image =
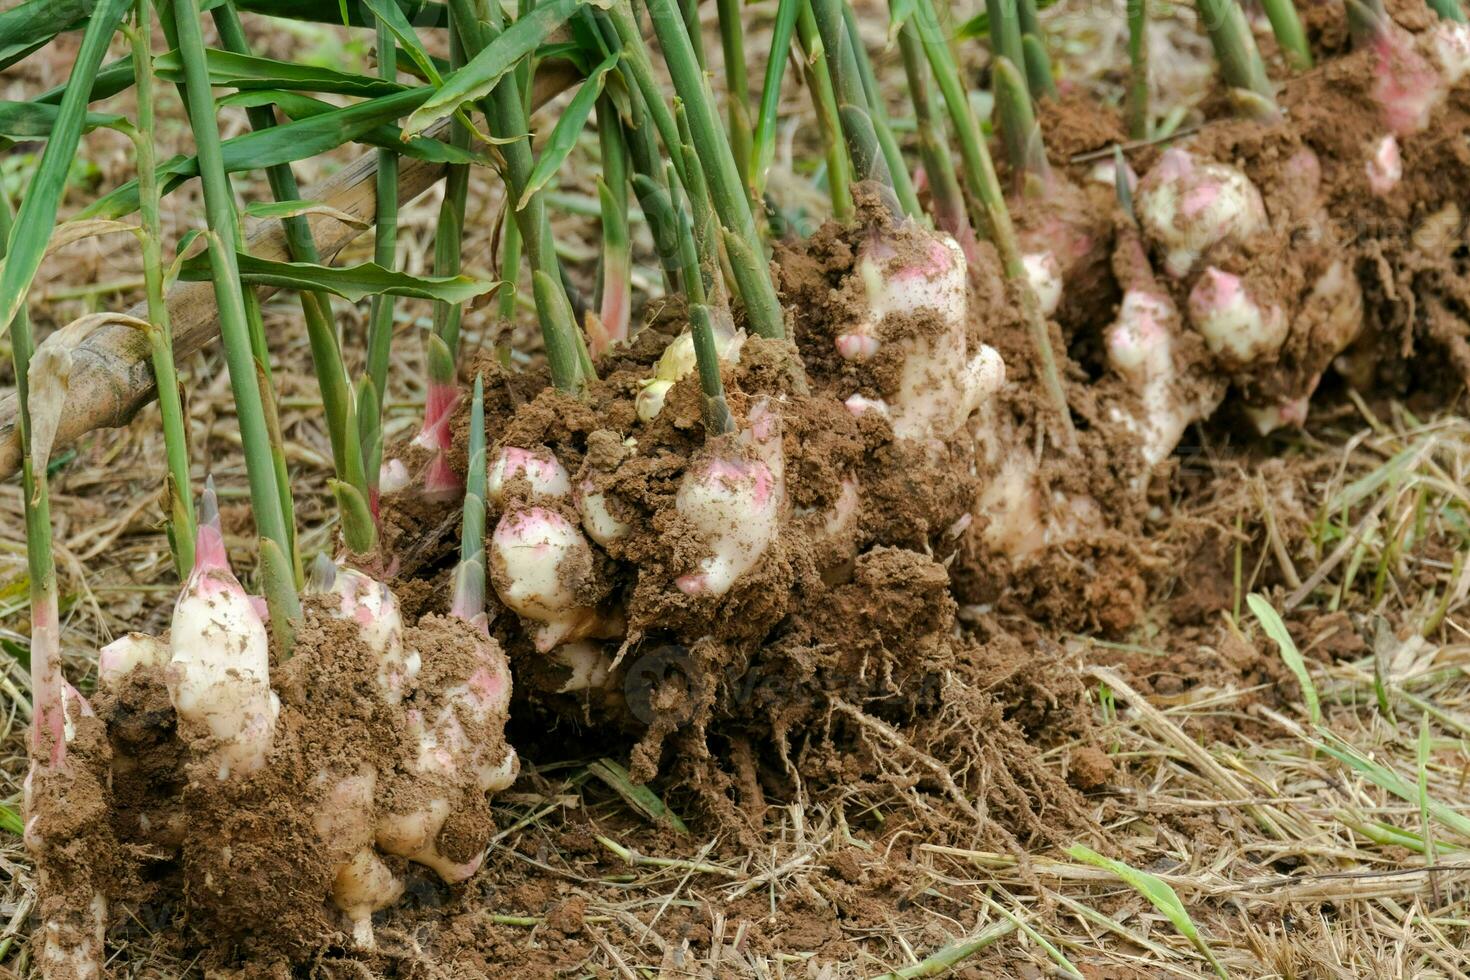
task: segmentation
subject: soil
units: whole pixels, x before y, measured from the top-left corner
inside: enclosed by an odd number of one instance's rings
[[[573,691],[574,668],[535,647],[528,624],[490,593],[490,640],[446,614],[458,543],[459,509],[402,490],[381,500],[383,554],[423,669],[403,705],[384,704],[360,630],[311,599],[293,657],[272,671],[282,710],[268,766],[241,779],[214,780],[187,732],[175,731],[162,672],[141,670],[96,698],[98,717],[80,719],[70,767],[34,781],[44,919],[75,915],[99,891],[146,921],[181,917],[180,947],[222,976],[282,976],[310,961],[326,975],[420,976],[423,962],[456,975],[554,976],[578,970],[596,950],[588,901],[618,898],[621,864],[596,835],[644,852],[720,858],[745,854],[788,801],[830,803],[885,789],[922,802],[896,818],[853,817],[853,843],[822,868],[810,896],[772,916],[760,891],[730,901],[725,915],[755,922],[744,941],[756,949],[810,949],[823,961],[851,957],[853,931],[902,915],[912,897],[905,837],[1005,851],[1086,839],[1100,824],[1088,797],[1107,792],[1115,764],[1095,737],[1083,661],[1112,666],[1161,706],[1223,679],[1270,708],[1299,695],[1277,656],[1250,644],[1232,623],[1235,563],[1254,567],[1268,547],[1266,533],[1232,531],[1231,517],[1258,509],[1242,487],[1202,482],[1188,464],[1195,443],[1253,438],[1236,409],[1207,420],[1170,459],[1150,470],[1139,457],[1140,437],[1116,416],[1143,397],[1106,369],[1101,342],[1123,290],[1139,281],[1142,244],[1130,221],[1068,159],[1119,139],[1117,116],[1071,99],[1042,107],[1057,178],[1043,204],[1019,208],[1022,237],[1074,236],[1066,302],[1049,328],[1078,437],[1075,453],[1052,448],[1031,339],[989,244],[971,265],[966,343],[991,345],[1005,360],[1008,383],[977,425],[929,445],[898,439],[881,414],[849,412],[846,397],[891,398],[903,364],[886,352],[863,364],[838,357],[833,340],[865,312],[854,266],[866,236],[889,219],[873,189],[858,187],[859,221],[778,246],[773,262],[791,340],[748,338],[722,375],[730,410],[743,428],[765,412],[776,415],[789,499],[775,544],[726,595],[687,594],[675,583],[696,566],[706,542],[674,506],[682,476],[707,455],[752,453],[736,436],[706,444],[697,376],[675,382],[657,419],[640,422],[635,398],[687,316],[676,300],[660,307],[630,345],[606,356],[583,400],[552,391],[543,369],[513,373],[488,356],[470,368],[485,379],[489,448],[549,449],[574,478],[601,493],[630,532],[563,573],[587,614],[578,633],[609,671],[605,682]],[[1421,133],[1403,139],[1404,181],[1384,198],[1369,192],[1362,162],[1382,127],[1371,104],[1369,56],[1347,52],[1339,16],[1319,4],[1306,8],[1309,35],[1330,60],[1285,86],[1281,122],[1214,121],[1183,142],[1195,155],[1239,166],[1263,193],[1271,230],[1206,258],[1289,309],[1290,335],[1277,357],[1244,367],[1211,356],[1192,332],[1181,332],[1173,360],[1189,398],[1231,385],[1235,404],[1262,407],[1314,392],[1329,405],[1348,381],[1378,392],[1457,388],[1470,378],[1470,281],[1456,194],[1470,179],[1470,86],[1460,85]],[[515,684],[511,726],[462,718],[470,739],[501,762],[515,749],[530,762],[514,789],[553,797],[559,785],[535,767],[575,756],[626,759],[632,780],[674,803],[696,834],[568,811],[538,832],[577,863],[577,885],[545,872],[533,834],[491,847],[498,829],[483,791],[415,776],[411,713],[431,714],[437,694],[469,679],[487,646],[508,659]],[[380,811],[411,812],[444,795],[454,808],[435,845],[452,862],[487,861],[470,881],[449,887],[421,866],[392,858],[407,895],[377,919],[379,947],[356,952],[327,896],[341,857],[319,830],[324,772],[339,780],[365,768],[378,772]],[[974,502],[1005,462],[976,453],[976,440],[1032,452],[1039,522],[1066,531],[1038,552],[998,551]],[[1362,643],[1349,623],[1305,613],[1288,623],[1311,656],[1348,656]],[[1363,336],[1340,335],[1342,289],[1321,302],[1311,292],[1339,260],[1361,289]],[[1281,503],[1314,476],[1261,450],[1256,462]],[[487,522],[487,536],[506,509],[533,501],[581,522],[570,501],[548,501],[514,478]],[[662,933],[708,944],[712,923],[679,906],[662,916]],[[889,339],[933,337],[942,327],[922,313],[886,323]],[[1300,541],[1311,517],[1280,505],[1274,534]],[[1201,738],[1249,739],[1255,722],[1231,716]],[[827,529],[848,485],[857,487],[856,520]],[[459,405],[451,466],[464,472],[467,405]],[[1424,30],[1422,7],[1389,4],[1403,27]],[[917,228],[892,232],[900,260],[924,240]],[[1078,637],[1157,640],[1155,646],[1085,644]],[[1129,161],[1144,174],[1159,155],[1145,148]],[[1165,283],[1182,309],[1193,281]],[[1258,588],[1288,585],[1267,563]],[[412,473],[426,461],[400,447]],[[1063,751],[1063,773],[1042,758]]]

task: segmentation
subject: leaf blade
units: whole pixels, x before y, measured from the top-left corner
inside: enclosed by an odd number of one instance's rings
[[[1264,597],[1256,593],[1247,596],[1247,604],[1267,635],[1277,644],[1282,660],[1297,679],[1301,687],[1311,723],[1315,726],[1321,723],[1320,701],[1317,690],[1302,656],[1278,612]]]
[[[1230,975],[1202,937],[1184,905],[1172,887],[1165,881],[1156,876],[1119,861],[1104,856],[1081,844],[1076,844],[1066,849],[1066,853],[1074,859],[1109,871],[1117,876],[1146,899],[1174,925],[1175,929],[1191,943],[1209,962],[1219,977],[1226,978]]]
[[[485,96],[524,57],[534,51],[587,0],[547,0],[492,40],[466,65],[446,78],[437,92],[410,115],[404,126],[405,138],[419,134],[436,122],[455,113],[464,105]]]
[[[222,142],[224,168],[227,174],[291,163],[324,153],[353,141],[411,111],[433,92],[429,87],[418,87],[263,130],[258,130]],[[121,218],[138,208],[138,188],[135,180],[96,201],[81,213],[81,217]],[[166,195],[183,181],[199,174],[197,157],[176,157],[158,166],[158,174],[165,184],[162,190]]]
[[[242,252],[238,254],[240,275],[243,282],[307,292],[324,291],[355,302],[378,295],[396,295],[448,303],[463,303],[497,290],[503,283],[464,275],[448,277],[425,277],[392,270],[372,262],[340,267],[262,259]],[[202,281],[211,277],[207,252],[183,262],[180,279]]]
[[[571,153],[603,89],[607,73],[618,64],[621,55],[613,53],[604,60],[582,84],[559,118],[547,143],[539,156],[517,205],[517,210],[524,209],[529,200],[551,180]]]
[[[245,91],[264,89],[281,89],[369,97],[378,97],[405,90],[406,86],[395,82],[314,65],[284,62],[274,59],[211,48],[206,50],[206,61],[212,85]],[[158,78],[175,83],[183,81],[183,66],[178,51],[171,51],[154,59]]]
[[[70,77],[75,81],[62,100],[56,120],[36,172],[24,198],[9,237],[5,261],[0,267],[0,336],[9,331],[9,325],[25,303],[55,224],[67,178],[85,125],[90,84],[85,84],[97,71],[120,22],[131,5],[130,0],[99,0],[81,43]]]

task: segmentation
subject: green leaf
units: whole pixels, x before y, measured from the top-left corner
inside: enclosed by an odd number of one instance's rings
[[[489,162],[485,157],[443,141],[427,137],[418,137],[406,142],[401,139],[397,126],[381,126],[357,137],[356,141],[389,150],[399,154],[433,163],[488,166]],[[290,120],[303,120],[339,110],[336,105],[298,93],[277,91],[238,92],[216,101],[221,106],[238,106],[247,108],[263,105],[276,105]]]
[[[240,10],[284,19],[342,26],[342,7],[338,0],[235,0],[235,6]],[[442,29],[448,25],[447,7],[441,3],[416,0],[398,0],[397,6],[403,11],[408,20],[420,29]],[[372,27],[360,3],[346,3],[349,27]]]
[[[405,85],[372,77],[305,64],[287,62],[215,49],[206,49],[206,61],[212,85],[242,90],[277,89],[371,97],[393,94],[405,90]],[[174,51],[155,58],[155,68],[159,78],[176,83],[184,81],[182,60],[178,52]]]
[[[1261,595],[1253,593],[1247,597],[1247,604],[1262,626],[1263,630],[1278,646],[1282,660],[1297,679],[1302,690],[1311,723],[1315,726],[1321,723],[1321,711],[1318,693],[1303,658],[1279,614]]]
[[[8,332],[10,323],[24,306],[31,284],[38,270],[57,217],[58,209],[86,122],[90,79],[97,71],[122,18],[131,6],[131,0],[99,0],[95,13],[83,37],[70,77],[73,85],[63,99],[36,173],[29,184],[9,236],[5,262],[0,267],[0,335]]]
[[[319,155],[356,140],[419,106],[433,92],[429,87],[419,87],[270,128],[256,131],[225,141],[222,145],[224,168],[229,173],[268,168]],[[118,218],[131,213],[139,207],[137,182],[133,180],[93,203],[80,216]],[[183,181],[198,175],[198,162],[196,157],[177,157],[158,166],[158,172],[164,194],[176,189]]]
[[[96,102],[110,97],[132,87],[135,83],[135,75],[131,53],[103,66],[93,77],[89,101]],[[68,88],[64,82],[39,96],[32,101],[45,104],[59,105]]]
[[[631,806],[657,825],[668,827],[681,834],[688,834],[687,825],[654,793],[646,786],[633,784],[627,770],[611,758],[603,758],[587,766],[590,772],[611,788]]]
[[[987,13],[982,11],[959,26],[957,34],[959,39],[989,37],[989,18]],[[1037,10],[1043,10],[1053,5],[1058,0],[1037,0],[1036,6]],[[906,0],[906,4],[911,10],[913,0]]]
[[[1226,978],[1229,974],[1202,937],[1176,892],[1169,884],[1156,876],[1102,855],[1081,844],[1066,848],[1066,853],[1075,860],[1111,871],[1150,902],[1156,909],[1168,918],[1178,932],[1186,938],[1206,959],[1219,977]]]
[[[462,275],[451,277],[422,277],[387,269],[372,262],[345,267],[267,260],[241,252],[238,261],[242,281],[306,292],[325,291],[355,302],[373,296],[386,294],[424,299],[453,304],[463,303],[496,290],[502,283]],[[192,281],[207,281],[212,274],[207,253],[202,253],[183,262],[180,278]]]
[[[361,0],[363,6],[367,7],[393,35],[404,51],[431,83],[438,86],[442,79],[434,60],[423,46],[414,27],[394,0]]]
[[[24,823],[20,815],[10,806],[0,805],[0,830],[7,831],[17,836],[24,835]]]
[[[488,94],[502,77],[514,68],[521,59],[535,50],[587,0],[547,0],[496,37],[462,68],[448,76],[434,96],[411,114],[404,127],[405,136],[417,135],[441,119],[451,116],[464,105]]]
[[[540,155],[517,204],[517,210],[524,209],[531,198],[554,176],[573,149],[602,90],[606,74],[617,65],[620,55],[615,53],[608,56],[582,84],[559,118],[547,143]]]
[[[21,52],[29,53],[48,43],[56,34],[73,29],[92,14],[99,0],[28,0],[0,14],[0,62],[7,66],[20,58],[14,57]]]
[[[29,672],[31,663],[29,647],[4,638],[0,638],[0,650],[14,659],[20,664],[22,668]]]
[[[368,228],[369,224],[322,202],[302,200],[284,200],[251,203],[245,207],[244,213],[250,217],[266,219],[281,220],[304,216],[324,216],[361,230]]]
[[[23,61],[37,51],[47,46],[56,35],[49,35],[40,40],[27,44],[17,44],[0,47],[0,70],[3,70]]]
[[[1421,800],[1417,785],[1411,783],[1393,770],[1365,756],[1357,749],[1331,732],[1319,727],[1318,734],[1328,741],[1315,744],[1323,752],[1362,775],[1380,788],[1413,805],[1423,804],[1436,821],[1464,838],[1470,839],[1470,817],[1456,809],[1432,799]]]
[[[775,139],[783,77],[788,62],[794,28],[803,0],[779,0],[772,32],[772,45],[766,66],[753,140],[754,171],[752,177],[756,191],[763,190],[775,153]],[[896,12],[900,2],[912,5],[912,0],[893,0],[889,7]]]
[[[372,551],[376,538],[376,527],[371,508],[366,499],[356,488],[347,483],[332,479],[327,482],[338,504],[344,541],[350,551],[357,554],[366,554]]]
[[[33,102],[0,101],[0,135],[15,140],[45,139],[50,137],[60,112],[58,106]],[[125,118],[119,115],[87,112],[83,119],[83,132],[89,132],[98,128],[113,128],[125,123]]]

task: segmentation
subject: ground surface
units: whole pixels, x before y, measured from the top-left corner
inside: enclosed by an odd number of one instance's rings
[[[1057,719],[1024,669],[994,679],[1011,717],[1037,735],[1041,764],[1080,795],[1082,818],[1050,819],[1018,836],[1009,817],[976,808],[968,824],[936,815],[952,808],[933,758],[912,758],[840,795],[767,797],[741,826],[704,817],[679,785],[655,781],[650,804],[599,760],[627,763],[627,746],[519,726],[512,734],[525,762],[522,780],[495,801],[499,832],[487,868],[460,892],[414,878],[406,908],[378,930],[384,954],[368,965],[326,949],[308,972],[316,976],[854,977],[943,975],[946,956],[960,977],[1068,975],[1104,978],[1212,975],[1205,952],[1238,977],[1464,976],[1470,933],[1470,748],[1470,495],[1470,426],[1457,403],[1402,404],[1331,389],[1319,397],[1308,431],[1248,442],[1224,427],[1192,431],[1138,552],[1149,567],[1143,617],[1120,634],[1032,619],[1014,604],[960,610],[968,629],[1015,638],[1019,663],[1042,658],[1085,689],[1087,719]],[[87,689],[98,645],[129,629],[160,629],[177,588],[157,522],[161,438],[151,409],[124,431],[97,434],[60,461],[53,485],[70,678]],[[328,453],[297,310],[284,298],[269,306],[305,552],[329,548]],[[27,629],[19,489],[0,486],[0,702],[7,725],[0,755],[0,795],[16,810],[23,776],[28,681],[19,662]],[[141,282],[135,256],[78,247],[48,263],[37,286],[42,329],[136,297]],[[209,353],[186,363],[197,477],[207,471],[239,502],[245,486],[222,365]],[[1082,5],[1053,14],[1068,71],[1096,91],[1115,95],[1122,62],[1120,12]],[[115,934],[118,977],[196,975],[174,909],[143,907]],[[24,977],[34,884],[19,836],[0,830],[2,970]],[[400,436],[419,418],[419,342],[427,309],[404,304],[391,419]],[[1196,941],[1113,868],[1093,866],[1066,849],[1080,843],[1170,885],[1197,932]],[[1202,45],[1173,18],[1158,28],[1176,53],[1157,62],[1178,98],[1200,93]],[[120,139],[92,135],[70,204],[74,207],[131,169]],[[585,273],[595,253],[595,223],[577,216],[592,187],[564,177],[558,236]],[[1305,692],[1246,600],[1258,592],[1282,615],[1320,701],[1320,727],[1314,726]],[[62,80],[67,48],[3,75],[0,96],[18,99]],[[400,255],[411,269],[426,264],[437,199],[431,193],[404,214]],[[468,262],[485,266],[497,197],[486,174],[475,177]],[[338,63],[367,54],[323,29],[259,42]],[[491,344],[507,336],[484,309],[467,321],[468,344]],[[0,156],[0,179],[18,183],[29,166],[23,151]],[[794,130],[782,157],[794,195],[802,151]],[[183,228],[198,205],[182,193],[171,201],[170,218]],[[687,834],[655,825],[663,806],[688,818]],[[353,338],[365,327],[361,309],[341,322]]]

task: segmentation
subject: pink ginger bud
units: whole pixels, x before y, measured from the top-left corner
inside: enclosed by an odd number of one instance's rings
[[[212,487],[204,495],[197,538],[195,565],[174,609],[170,639],[171,658],[166,677],[171,699],[180,718],[219,740],[212,752],[219,779],[226,779],[234,772],[247,773],[262,767],[270,750],[280,703],[269,685],[269,646],[264,622],[250,598],[231,571],[223,543]]]
[[[1283,427],[1305,425],[1309,413],[1311,391],[1315,389],[1319,379],[1314,377],[1307,393],[1296,397],[1284,398],[1276,404],[1260,407],[1252,406],[1245,409],[1246,414],[1259,434],[1263,436]]]
[[[338,601],[332,612],[335,617],[355,624],[362,641],[378,662],[377,683],[386,703],[397,704],[402,700],[421,667],[418,651],[406,651],[403,641],[403,621],[396,597],[387,585],[355,569],[337,566],[323,555],[319,557],[312,571],[316,588],[336,597]]]
[[[626,538],[632,528],[613,514],[605,494],[597,490],[591,479],[585,479],[578,486],[575,502],[582,519],[582,526],[591,539],[604,547]]]
[[[1063,282],[1062,269],[1052,251],[1028,253],[1021,258],[1027,278],[1037,298],[1043,316],[1051,317],[1059,307],[1063,290]]]
[[[1384,196],[1391,192],[1398,184],[1402,177],[1402,163],[1398,141],[1394,135],[1390,134],[1381,138],[1376,144],[1365,165],[1370,189],[1375,195]]]
[[[1278,304],[1264,305],[1251,296],[1244,283],[1239,277],[1210,266],[1204,272],[1189,294],[1188,307],[1191,323],[1204,339],[1210,350],[1242,367],[1275,354],[1285,341],[1288,331],[1286,317]]]
[[[1376,72],[1372,92],[1374,100],[1379,104],[1385,125],[1394,135],[1407,136],[1422,130],[1427,124],[1434,108],[1443,97],[1446,90],[1441,73],[1417,50],[1413,36],[1390,22],[1383,22],[1371,45],[1376,63]]]
[[[589,641],[579,641],[559,647],[555,654],[556,660],[570,672],[568,678],[560,689],[561,694],[601,689],[606,686],[611,674],[613,658],[604,651],[601,644]]]
[[[62,673],[59,622],[55,606],[50,596],[38,596],[33,600],[31,642],[33,709],[30,742],[32,758],[37,760],[45,758],[54,768],[66,762],[67,746],[72,736],[71,721],[67,714],[68,686]]]
[[[1106,346],[1109,363],[1118,372],[1136,383],[1141,384],[1170,372],[1172,368],[1172,330],[1178,314],[1167,294],[1146,289],[1129,289],[1125,294],[1116,320],[1106,333]]]
[[[848,411],[855,417],[860,417],[868,412],[872,412],[884,418],[889,418],[888,404],[882,399],[874,399],[858,394],[853,394],[846,399],[844,404]]]
[[[442,854],[438,847],[438,837],[451,812],[451,803],[447,795],[436,795],[425,782],[424,788],[428,795],[421,805],[410,812],[380,814],[376,828],[377,847],[386,853],[400,856],[431,869],[447,884],[457,884],[473,876],[483,862],[483,853],[467,861],[457,862]]]
[[[1165,152],[1158,163],[1141,180],[1136,201],[1137,214],[1145,234],[1163,250],[1165,271],[1174,278],[1184,278],[1208,249],[1223,242],[1240,242],[1267,228],[1266,212],[1260,193],[1243,172],[1233,167],[1209,161],[1199,162],[1185,150],[1174,148]]]
[[[490,503],[497,507],[504,505],[506,484],[522,477],[528,482],[534,495],[565,499],[571,492],[571,480],[566,470],[550,449],[543,447],[531,450],[505,446],[495,457],[489,467],[487,477],[487,496]]]
[[[775,538],[778,529],[780,504],[775,479],[765,462],[733,456],[716,456],[697,463],[685,474],[676,497],[676,509],[700,535],[707,552],[698,562],[698,571],[677,578],[676,585],[688,595],[725,595],[739,578],[757,564]]]
[[[394,458],[385,461],[381,464],[379,474],[378,489],[381,494],[388,494],[400,491],[407,487],[410,481],[410,476],[406,465],[402,459]]]
[[[100,649],[98,659],[98,686],[116,686],[133,670],[142,667],[162,667],[168,663],[170,654],[168,643],[158,637],[136,632],[130,632]]]
[[[463,482],[449,464],[447,456],[452,446],[451,422],[460,393],[456,384],[430,381],[426,395],[425,418],[422,429],[413,441],[416,446],[432,451],[434,455],[424,475],[424,493],[428,499],[437,501],[456,500],[463,495]]]
[[[492,582],[501,601],[523,618],[538,624],[535,634],[535,647],[543,653],[590,626],[595,618],[595,610],[580,603],[578,586],[592,575],[594,558],[591,547],[578,528],[559,512],[547,508],[533,506],[508,510],[501,518],[493,534],[489,548]]]

